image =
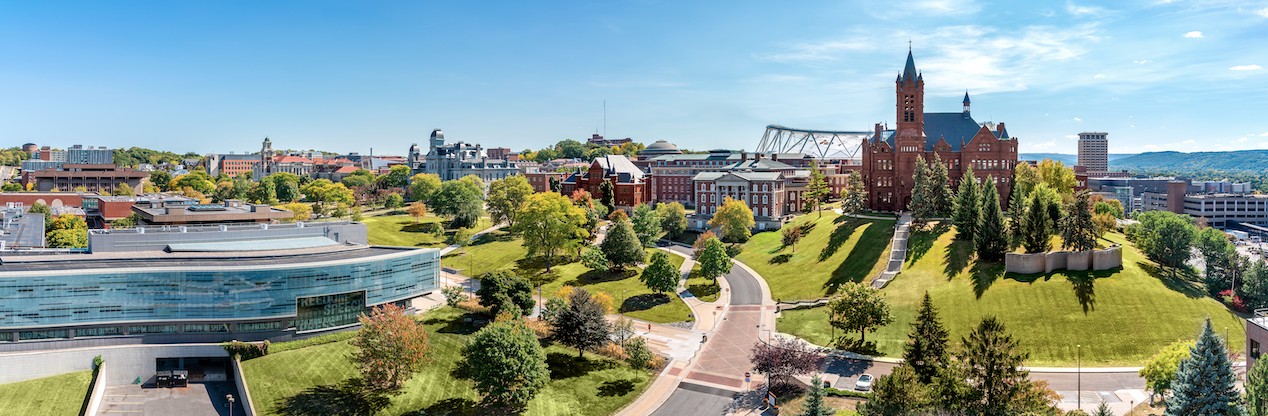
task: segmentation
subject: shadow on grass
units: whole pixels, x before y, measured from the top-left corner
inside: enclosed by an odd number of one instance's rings
[[[793,254],[784,253],[786,254],[780,254],[773,257],[769,261],[770,264],[783,264],[789,262]]]
[[[475,246],[496,242],[512,241],[515,237],[508,232],[500,231],[494,231],[483,234],[476,238],[470,245]]]
[[[836,293],[840,285],[849,282],[861,282],[865,280],[876,264],[882,257],[886,255],[887,241],[892,238],[894,230],[880,223],[871,223],[863,232],[845,260],[833,271],[829,280],[824,283],[825,293],[829,296]]]
[[[523,413],[525,409],[517,408],[508,408],[495,403],[480,402],[478,403],[470,399],[460,398],[448,398],[433,404],[412,414],[431,416],[479,416],[492,415],[501,416],[518,415]]]
[[[1004,275],[1004,264],[991,262],[977,261],[973,265],[970,271],[970,277],[973,283],[974,293],[977,299],[980,299],[993,283]]]
[[[551,379],[555,380],[579,377],[584,376],[592,372],[614,368],[616,364],[610,361],[601,359],[593,359],[585,358],[559,352],[552,352],[547,354],[547,363]]]
[[[280,400],[279,414],[286,416],[314,416],[323,415],[346,416],[364,416],[373,415],[390,405],[390,398],[380,393],[367,391],[363,381],[358,378],[354,378],[337,385],[326,385],[313,387],[293,396]]]
[[[440,224],[435,222],[413,223],[406,222],[404,226],[402,226],[400,230],[401,232],[434,234],[441,233],[444,231]]]
[[[622,379],[620,380],[616,380],[608,381],[600,385],[598,396],[602,397],[623,396],[633,391],[635,386],[633,381],[626,379]]]
[[[814,222],[809,222],[798,225],[801,227],[800,233],[800,237],[804,237],[808,235],[816,228],[818,223]],[[768,254],[774,254],[784,250],[788,248],[789,246],[782,244],[782,238],[781,241],[781,245],[775,247],[768,252]]]
[[[953,240],[947,249],[944,255],[944,268],[943,272],[947,280],[951,280],[966,268],[974,254],[974,249],[972,241],[958,240]]]
[[[687,286],[687,288],[696,298],[702,298],[719,295],[720,291],[720,288],[716,281],[716,280],[706,279],[704,283],[694,283]]]
[[[1095,279],[1110,277],[1121,271],[1121,267],[1112,269],[1097,271],[1074,271],[1062,270],[1049,273],[1041,273],[1025,275],[1010,273],[1006,273],[1005,278],[1025,283],[1032,283],[1041,279],[1048,282],[1055,275],[1063,275],[1071,285],[1073,291],[1085,314],[1095,309],[1095,291],[1094,284]]]
[[[873,341],[861,341],[852,337],[853,336],[840,336],[834,341],[834,345],[839,349],[866,355],[877,356],[881,355],[877,348],[877,344]]]
[[[1177,292],[1181,293],[1190,298],[1199,298],[1207,296],[1203,285],[1196,282],[1196,278],[1191,269],[1178,270],[1175,268],[1165,268],[1152,263],[1140,262],[1136,264],[1149,275],[1158,279],[1168,288]]]
[[[858,227],[865,222],[852,219],[841,220],[843,217],[838,217],[833,221],[839,225],[830,233],[828,241],[820,255],[818,261],[822,262],[833,256],[837,251],[851,236]]]
[[[647,294],[641,294],[629,297],[624,300],[619,308],[619,312],[626,313],[651,309],[657,306],[670,303],[671,299],[667,294],[659,293],[649,293]]]
[[[423,325],[432,325],[445,324],[436,331],[442,333],[465,335],[469,335],[480,329],[487,320],[485,316],[475,313],[466,313],[459,317],[447,320],[438,318],[429,318],[423,321]]]
[[[932,227],[925,227],[918,230],[909,229],[906,257],[905,261],[909,264],[913,264],[924,256],[933,246],[936,240],[943,234],[951,230],[951,226],[945,222],[939,222]]]
[[[639,270],[632,268],[620,271],[612,270],[603,272],[592,270],[583,273],[576,278],[565,283],[566,285],[575,286],[581,286],[622,280],[637,276]]]

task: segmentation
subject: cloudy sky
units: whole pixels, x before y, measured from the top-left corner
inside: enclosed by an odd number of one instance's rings
[[[1079,131],[1109,131],[1112,152],[1226,150],[1268,147],[1268,1],[987,2],[967,0],[912,1],[507,2],[5,2],[0,9],[0,146],[14,146],[29,141],[63,147],[73,144],[152,147],[176,151],[253,151],[267,134],[277,147],[401,154],[412,143],[424,141],[432,128],[443,128],[449,138],[517,149],[540,147],[565,138],[581,139],[604,129],[604,101],[607,108],[606,135],[645,141],[666,139],[688,148],[755,148],[767,124],[831,130],[869,130],[874,122],[894,122],[893,82],[910,45],[926,81],[926,111],[958,111],[963,92],[970,92],[977,121],[1005,121],[1026,152],[1073,152]]]

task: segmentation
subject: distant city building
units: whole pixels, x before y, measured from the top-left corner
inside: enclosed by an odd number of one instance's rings
[[[868,205],[870,209],[892,211],[908,209],[914,184],[912,178],[917,156],[922,156],[927,161],[933,161],[935,154],[945,163],[954,189],[963,176],[965,168],[972,167],[978,181],[983,181],[989,176],[994,178],[1002,203],[1006,204],[1011,193],[1013,170],[1018,161],[1018,141],[1009,135],[1004,123],[979,123],[971,117],[969,94],[964,94],[962,113],[925,113],[924,77],[917,70],[910,50],[904,68],[895,81],[896,108],[896,128],[890,131],[878,122],[874,127],[874,134],[862,145],[863,161],[861,171],[868,190]]]
[[[75,207],[79,207],[83,205],[83,198],[91,196],[96,196],[97,194],[89,192],[71,192],[68,190],[65,192],[59,192],[55,193],[45,192],[0,192],[0,206],[5,206],[9,204],[20,204],[29,207],[37,203],[51,207],[71,206]]]
[[[523,170],[522,174],[533,188],[535,192],[547,192],[551,190],[550,184],[552,179],[561,184],[571,173],[567,172],[553,171],[544,171],[539,167],[534,166]]]
[[[513,153],[510,148],[502,147],[495,147],[486,149],[486,154],[489,158],[494,159],[508,159]]]
[[[635,206],[650,201],[650,188],[647,183],[644,172],[623,155],[607,155],[596,158],[591,164],[587,170],[571,174],[565,178],[561,185],[561,194],[570,196],[574,191],[579,189],[588,191],[597,201],[603,196],[599,186],[605,181],[613,184],[615,206],[620,209],[631,209]]]
[[[36,191],[47,192],[56,189],[60,191],[69,191],[82,187],[91,192],[109,193],[122,184],[127,184],[134,189],[139,189],[142,179],[147,178],[149,173],[130,168],[119,168],[112,164],[75,164],[67,163],[58,168],[52,168],[23,173],[22,185],[33,184]]]
[[[39,149],[38,145],[34,143],[25,143],[22,147],[23,152],[29,155],[36,155]]]
[[[1163,210],[1204,219],[1210,226],[1222,229],[1231,228],[1248,228],[1261,234],[1268,232],[1268,205],[1268,195],[1263,195],[1244,193],[1231,193],[1207,192],[1204,183],[1190,184],[1182,180],[1171,180],[1166,183],[1165,191],[1159,192],[1155,189],[1141,193],[1141,210],[1146,211]]]
[[[1108,161],[1108,141],[1106,132],[1083,132],[1078,134],[1078,165],[1085,167],[1088,173],[1089,177],[1099,176],[1104,173],[1109,172]]]
[[[258,156],[260,161],[253,166],[253,179],[259,180],[272,174],[281,172],[293,174],[303,177],[310,177],[314,170],[314,161],[306,157],[295,155],[284,155],[278,154],[272,149],[271,140],[266,137],[263,142]]]
[[[74,145],[66,150],[66,162],[73,164],[113,164],[113,151],[105,147],[85,147],[81,145]]]
[[[677,146],[665,140],[657,140],[638,153],[638,160],[647,160],[666,155],[675,155],[683,153]]]
[[[244,173],[253,174],[256,165],[261,164],[261,159],[259,155],[255,154],[234,154],[214,154],[208,155],[204,162],[207,166],[209,175],[216,176],[222,173],[231,177],[237,177]]]
[[[56,161],[36,159],[28,159],[21,162],[21,168],[23,172],[32,172],[47,169],[59,169],[67,162],[61,161]]]
[[[620,146],[624,144],[633,142],[631,138],[617,139],[607,139],[603,136],[595,133],[586,141],[590,144],[608,147],[615,146]]]
[[[53,149],[48,146],[43,146],[38,151],[35,158],[46,161],[65,162],[67,161],[67,154],[65,150]]]
[[[428,152],[424,155],[417,144],[412,145],[404,161],[414,173],[425,173],[436,174],[443,180],[453,180],[469,175],[474,175],[486,182],[501,179],[519,173],[519,168],[505,159],[492,158],[485,154],[481,145],[461,142],[447,144],[442,130],[436,129],[431,132]]]

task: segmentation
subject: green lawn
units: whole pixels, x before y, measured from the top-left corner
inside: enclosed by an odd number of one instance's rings
[[[745,244],[737,259],[754,269],[767,281],[774,299],[783,301],[819,298],[829,296],[843,283],[869,281],[883,268],[888,246],[893,234],[894,221],[854,219],[826,211],[821,218],[814,213],[801,216],[785,227],[803,223],[810,228],[796,245],[796,251],[782,245],[782,234],[778,231],[758,233]]]
[[[985,316],[997,316],[1030,354],[1029,366],[1074,366],[1076,359],[1076,345],[1081,344],[1084,366],[1140,366],[1162,347],[1175,340],[1195,338],[1203,319],[1210,317],[1221,336],[1226,328],[1234,350],[1244,350],[1244,321],[1215,300],[1205,296],[1203,287],[1197,284],[1162,273],[1120,234],[1107,234],[1108,243],[1124,244],[1123,269],[1098,272],[1055,272],[1050,275],[1005,275],[1000,264],[975,264],[966,243],[952,241],[954,231],[944,228],[930,231],[936,235],[913,235],[913,250],[903,273],[882,290],[891,305],[895,322],[867,336],[885,356],[899,356],[923,293],[930,292],[955,345]],[[780,331],[801,336],[821,345],[828,343],[830,330],[823,308],[785,311],[778,323]],[[930,242],[924,246],[914,244],[922,237]]]
[[[333,403],[344,410],[361,402],[347,382],[358,377],[357,371],[347,357],[354,349],[346,340],[332,343],[273,354],[243,362],[243,369],[258,410],[263,415],[282,415],[292,405]],[[585,359],[577,360],[575,350],[550,345],[547,350],[552,380],[527,407],[526,415],[609,415],[635,399],[647,386],[652,377],[651,371],[630,369],[621,363],[587,353]],[[407,382],[400,395],[391,397],[389,405],[377,414],[386,415],[438,414],[451,415],[474,415],[483,413],[478,404],[480,397],[468,381],[454,375],[464,345],[475,328],[462,325],[462,310],[443,308],[425,314],[424,321],[430,334],[432,354],[424,370]]]
[[[7,384],[0,384],[0,413],[18,415],[41,416],[71,416],[78,415],[85,404],[88,393],[92,383],[92,371],[80,371],[55,376]]]
[[[361,220],[367,225],[370,244],[375,245],[416,247],[432,247],[437,248],[449,245],[448,238],[452,235],[454,230],[447,228],[447,222],[442,218],[430,214],[421,218],[416,222],[412,216],[406,215],[383,215],[366,217]],[[473,230],[477,232],[491,227],[491,221],[486,217],[482,217]],[[443,231],[440,227],[446,227]]]
[[[541,286],[543,295],[552,295],[561,287],[566,285],[583,287],[593,292],[600,291],[612,296],[618,312],[632,318],[660,323],[692,321],[690,310],[674,293],[652,294],[638,278],[638,270],[595,272],[569,257],[559,257],[548,273],[541,258],[527,258],[527,249],[523,247],[522,240],[500,230],[485,235],[473,245],[453,252],[442,259],[442,264],[469,276],[478,276],[490,271],[503,270],[513,270]],[[681,257],[669,253],[671,263],[677,268],[684,262]],[[650,255],[655,249],[649,248],[646,252]]]
[[[706,302],[712,302],[717,301],[720,295],[720,287],[715,279],[709,279],[699,274],[700,268],[698,263],[692,270],[686,284],[687,289],[700,300]]]

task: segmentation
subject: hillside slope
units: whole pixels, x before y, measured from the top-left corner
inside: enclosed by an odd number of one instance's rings
[[[1206,171],[1211,170],[1268,173],[1268,150],[1244,150],[1242,151],[1210,152],[1199,152],[1187,153],[1171,151],[1143,153],[1111,161],[1111,168],[1135,170],[1161,169],[1179,171]]]

